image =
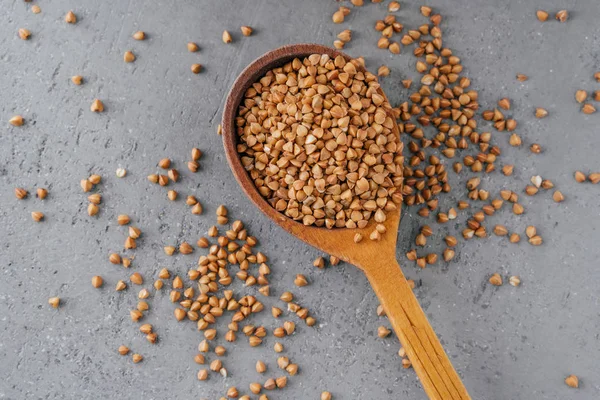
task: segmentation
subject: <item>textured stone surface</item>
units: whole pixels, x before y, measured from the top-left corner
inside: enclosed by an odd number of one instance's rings
[[[193,243],[210,227],[217,204],[228,204],[232,217],[245,220],[271,259],[274,295],[291,288],[319,321],[313,330],[299,322],[296,335],[283,340],[287,355],[301,367],[284,391],[268,394],[273,399],[315,399],[326,388],[338,399],[425,399],[413,370],[402,370],[396,338],[377,339],[376,328],[388,323],[375,315],[377,301],[360,271],[346,265],[319,271],[310,264],[319,253],[276,229],[240,194],[227,165],[216,129],[226,91],[244,66],[267,50],[286,43],[311,42],[330,44],[341,29],[354,30],[348,54],[364,56],[371,71],[385,62],[393,72],[382,83],[394,105],[409,95],[399,80],[415,76],[410,50],[396,56],[375,47],[378,34],[371,27],[387,13],[385,3],[352,10],[343,25],[331,24],[331,15],[338,5],[332,1],[185,1],[39,2],[43,13],[34,16],[29,2],[0,0],[0,187],[0,377],[0,398],[96,399],[105,398],[219,398],[231,384],[246,394],[249,382],[265,380],[253,370],[257,358],[267,362],[272,376],[278,376],[272,336],[260,348],[250,348],[243,337],[229,348],[223,360],[231,377],[210,376],[209,382],[197,382],[193,356],[201,336],[191,323],[175,323],[167,289],[151,298],[147,321],[155,325],[160,339],[157,345],[148,344],[127,314],[135,304],[137,287],[117,294],[114,285],[135,270],[144,274],[148,288],[162,266],[184,275],[199,255],[166,257],[161,246],[187,240]],[[413,208],[405,211],[397,250],[407,275],[423,284],[415,291],[474,399],[595,399],[600,398],[598,292],[599,186],[575,184],[573,170],[598,170],[598,115],[582,116],[574,99],[575,89],[600,90],[592,76],[598,66],[600,8],[596,0],[542,2],[551,14],[567,6],[572,16],[566,24],[537,22],[533,2],[500,0],[440,0],[430,3],[443,14],[444,41],[461,59],[485,110],[502,97],[509,97],[525,143],[539,142],[545,150],[540,156],[508,146],[508,133],[494,134],[504,153],[497,164],[516,163],[513,179],[497,173],[483,179],[483,186],[494,194],[503,187],[520,192],[533,174],[552,179],[567,199],[557,206],[548,192],[530,198],[520,195],[527,212],[518,218],[505,209],[489,220],[488,231],[498,222],[523,235],[525,226],[534,223],[544,239],[544,246],[510,245],[504,237],[475,240],[459,245],[455,262],[419,269],[402,258],[422,222]],[[205,204],[205,216],[192,216],[182,201],[168,202],[165,190],[146,181],[160,157],[173,157],[184,178],[175,187],[182,195],[195,194]],[[130,272],[108,263],[108,252],[121,251],[126,231],[115,223],[117,214],[127,213],[144,232]],[[98,189],[104,199],[98,217],[86,216],[87,199],[78,182],[92,172],[106,177]],[[445,232],[461,232],[464,215],[443,227],[431,222],[435,232],[427,248],[441,252]],[[521,275],[522,287],[492,287],[485,282],[492,272]],[[409,28],[425,23],[416,5],[404,1],[398,18]],[[48,199],[16,201],[12,189],[21,186],[32,192],[39,186],[49,188]],[[184,168],[192,146],[203,148],[202,169],[196,176]],[[463,178],[452,176],[451,184],[460,189],[441,199],[441,210],[464,198]],[[138,366],[115,351],[123,343],[146,357]],[[568,389],[562,379],[571,372],[581,378],[580,390]],[[312,284],[299,290],[293,287],[293,276],[305,273]],[[26,126],[14,129],[5,122],[16,113],[25,116]],[[98,115],[88,111],[94,97],[104,101],[106,112]],[[534,106],[546,107],[551,115],[540,121],[532,117]],[[99,273],[107,282],[101,290],[93,289],[89,279]],[[79,16],[77,25],[65,24],[63,17],[70,8]],[[56,311],[46,304],[50,296],[61,296],[64,304]],[[44,211],[47,220],[36,225],[29,215],[34,210]],[[220,40],[223,29],[231,30],[235,42],[225,46]],[[247,39],[238,32],[241,24],[255,27],[255,34]],[[17,30],[24,26],[33,32],[30,41],[19,40]],[[130,37],[135,30],[146,30],[149,39],[140,43]],[[269,312],[252,322],[275,328]],[[129,65],[121,61],[125,50],[132,50],[138,59]],[[200,75],[190,74],[190,64],[198,62],[206,66]],[[75,87],[68,79],[75,74],[84,75],[84,85]],[[128,169],[127,177],[119,180],[113,173],[119,166]],[[186,52],[188,40],[199,43],[199,53]],[[529,74],[530,80],[518,83],[515,73]],[[274,297],[264,304],[278,304]]]

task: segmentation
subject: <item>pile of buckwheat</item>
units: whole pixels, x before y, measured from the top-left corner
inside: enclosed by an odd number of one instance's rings
[[[283,66],[270,71],[246,91],[244,100],[239,109],[236,125],[241,141],[238,147],[242,163],[260,192],[273,207],[287,216],[304,224],[330,228],[364,228],[372,217],[379,223],[385,221],[385,212],[395,210],[402,201],[400,189],[403,179],[403,146],[390,112],[391,107],[382,93],[376,76],[364,70],[363,65],[358,60],[346,61],[341,55],[332,60],[327,54],[314,54],[301,60],[297,58]]]

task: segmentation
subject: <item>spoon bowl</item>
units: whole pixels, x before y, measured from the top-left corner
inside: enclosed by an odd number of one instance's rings
[[[234,83],[227,97],[223,113],[222,132],[226,156],[233,173],[244,192],[257,207],[273,221],[297,238],[327,253],[356,266],[366,274],[407,354],[426,392],[431,399],[449,400],[470,398],[460,378],[453,367],[413,293],[396,260],[396,244],[401,212],[399,207],[395,210],[386,212],[385,232],[378,241],[370,240],[369,236],[376,224],[372,219],[363,229],[337,228],[329,229],[322,227],[307,226],[289,218],[275,209],[261,195],[243,166],[237,151],[238,137],[235,122],[239,106],[243,100],[246,90],[270,70],[298,58],[303,58],[313,54],[328,54],[332,59],[341,55],[348,61],[352,58],[337,50],[317,44],[295,44],[281,47],[264,54],[244,69]],[[357,233],[363,234],[363,242],[355,243],[353,239]],[[393,131],[399,136],[399,129],[395,121]],[[380,87],[379,94],[385,96]],[[364,73],[364,68],[356,67]]]

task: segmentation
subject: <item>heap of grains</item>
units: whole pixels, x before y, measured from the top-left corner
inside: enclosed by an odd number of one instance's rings
[[[193,361],[202,367],[195,373],[199,381],[211,380],[211,375],[227,378],[229,374],[226,355],[229,351],[229,343],[245,341],[249,347],[259,347],[272,336],[281,340],[297,333],[296,321],[302,321],[308,327],[315,326],[316,320],[309,309],[295,300],[291,292],[285,291],[278,297],[270,295],[277,289],[277,280],[273,278],[267,256],[257,249],[258,241],[240,220],[230,221],[228,208],[220,204],[215,210],[216,224],[207,228],[207,235],[197,239],[195,246],[182,239],[177,246],[164,246],[166,256],[180,255],[190,257],[198,257],[196,265],[184,269],[174,266],[171,270],[163,268],[153,274],[139,265],[132,265],[136,253],[145,244],[136,242],[142,235],[142,230],[132,225],[132,219],[126,214],[117,215],[117,223],[125,232],[124,254],[110,253],[107,260],[114,265],[122,265],[126,272],[131,268],[138,271],[127,274],[129,282],[118,280],[114,290],[125,293],[133,291],[137,301],[135,308],[129,310],[129,318],[151,346],[165,339],[158,335],[162,327],[147,322],[153,306],[153,300],[161,291],[166,293],[173,306],[173,318],[182,323],[193,323],[201,334],[202,340],[198,345],[198,352],[193,355]],[[289,377],[297,376],[300,367],[286,356],[279,354],[274,359],[286,375],[266,378],[265,384],[253,382],[246,386],[230,386],[225,393],[230,398],[247,398],[242,387],[248,387],[253,394],[259,394],[264,390],[284,389]],[[147,177],[161,192],[173,193],[166,186],[175,186],[183,190],[187,176],[175,169],[176,162],[170,158],[162,158],[157,165],[161,170],[168,170],[167,175],[153,174]],[[187,165],[191,173],[198,172],[203,151],[194,147]],[[133,363],[141,363],[145,357],[121,343],[116,352],[122,356],[131,354]],[[80,181],[83,192],[90,192],[103,180],[98,174]],[[202,207],[196,196],[188,195],[184,207],[190,207],[194,215],[202,214]],[[269,310],[278,323],[272,328],[258,323],[264,310]],[[92,286],[102,290],[106,285],[103,277],[96,275],[91,278]],[[297,287],[307,286],[309,280],[299,273],[295,281]],[[15,188],[15,196],[19,199],[26,199],[29,193],[23,188]],[[256,368],[260,374],[268,370],[265,362],[259,361]],[[60,298],[51,298],[48,303],[55,308],[60,307]],[[282,353],[284,349],[282,344],[277,342],[274,346],[275,353]],[[332,266],[340,261],[334,257],[330,259]],[[243,282],[243,288],[236,287],[235,281]],[[221,335],[216,328],[226,327]],[[246,294],[247,289],[255,294]]]
[[[385,213],[396,209],[402,201],[401,187],[403,180],[403,147],[391,112],[391,107],[382,92],[376,76],[364,70],[362,63],[358,60],[347,61],[342,55],[333,59],[325,54],[314,54],[304,59],[296,59],[270,71],[247,90],[236,119],[237,132],[241,140],[237,148],[244,166],[261,194],[277,210],[289,217],[306,225],[331,228],[364,228],[373,217],[379,223],[385,221]]]

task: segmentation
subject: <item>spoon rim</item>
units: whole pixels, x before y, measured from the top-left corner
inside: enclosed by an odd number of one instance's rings
[[[250,176],[242,164],[241,159],[237,151],[238,137],[235,122],[240,104],[243,100],[246,91],[251,85],[259,80],[267,72],[272,69],[296,58],[304,57],[314,54],[327,54],[333,59],[338,56],[343,56],[348,62],[354,58],[338,50],[320,44],[302,43],[281,46],[262,55],[249,64],[238,76],[234,82],[227,96],[222,117],[222,138],[228,163],[236,180],[246,195],[260,211],[286,230],[296,236],[302,230],[316,230],[322,232],[334,232],[340,230],[365,233],[374,228],[375,224],[372,218],[365,228],[339,228],[335,227],[330,229],[324,226],[307,225],[288,217],[273,207],[259,192]],[[401,214],[401,205],[398,205],[397,210],[386,213],[390,222],[396,218],[395,228],[397,233]]]

